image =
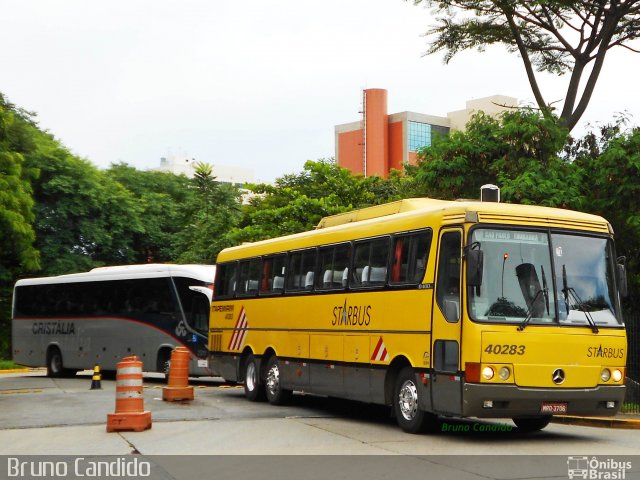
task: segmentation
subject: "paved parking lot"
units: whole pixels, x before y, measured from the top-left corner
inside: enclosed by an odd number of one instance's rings
[[[226,384],[218,378],[196,380],[194,402],[172,403],[161,401],[163,380],[156,375],[145,375],[144,408],[152,412],[153,427],[143,432],[106,433],[106,416],[115,410],[115,381],[102,379],[102,390],[90,390],[91,371],[72,378],[58,379],[47,378],[42,371],[28,374],[0,374],[0,443],[3,455],[80,455],[89,456],[138,454],[145,458],[154,458],[161,463],[172,455],[204,455],[188,462],[182,456],[165,466],[162,471],[188,463],[211,462],[213,458],[231,472],[252,465],[254,469],[277,459],[288,464],[295,461],[282,455],[324,456],[328,455],[351,456],[346,458],[379,458],[366,463],[374,473],[382,473],[397,460],[381,463],[380,456],[401,456],[405,469],[420,468],[421,462],[428,462],[432,471],[456,472],[455,477],[444,476],[439,478],[542,478],[556,478],[558,469],[566,469],[567,455],[630,456],[640,469],[640,444],[637,431],[554,424],[535,434],[522,434],[508,421],[443,420],[443,431],[428,435],[409,435],[400,430],[386,408],[307,395],[296,394],[291,405],[281,407],[245,401],[242,387]],[[343,461],[325,459],[323,468],[335,468]],[[530,461],[538,455],[549,455],[542,461]],[[238,455],[249,460],[244,463],[229,455]],[[624,479],[639,478],[633,470]],[[360,466],[356,478],[365,470],[369,467]],[[505,463],[518,465],[511,469],[504,467]],[[502,468],[495,471],[497,458]],[[365,478],[392,478],[373,475]],[[262,455],[263,462],[251,458]]]

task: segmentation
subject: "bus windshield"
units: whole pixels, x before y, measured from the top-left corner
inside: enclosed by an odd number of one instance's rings
[[[482,288],[469,288],[469,310],[472,319],[483,322],[502,323],[555,324],[578,325],[621,326],[620,317],[617,313],[617,298],[615,294],[613,254],[611,242],[604,238],[534,231],[495,229],[475,229],[472,233],[471,242],[479,242],[484,255]]]

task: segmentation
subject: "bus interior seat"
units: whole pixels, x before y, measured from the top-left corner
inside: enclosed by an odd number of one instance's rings
[[[258,291],[258,284],[259,284],[258,280],[247,280],[245,285],[246,287],[245,293],[257,293]]]
[[[304,286],[306,290],[310,290],[313,288],[314,282],[314,271],[310,271],[306,273],[305,282]]]
[[[375,267],[365,266],[362,273],[362,285],[375,285],[384,284],[386,280],[387,268],[385,267]]]
[[[284,288],[284,276],[274,276],[273,281],[273,291],[282,291]]]
[[[333,278],[333,271],[331,270],[327,270],[324,272],[323,279],[323,287],[326,288],[331,287]]]

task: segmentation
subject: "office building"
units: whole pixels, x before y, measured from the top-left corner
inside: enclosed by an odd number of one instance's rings
[[[435,135],[446,135],[453,130],[464,130],[466,124],[473,114],[481,110],[493,116],[509,108],[517,107],[517,99],[510,97],[498,95],[466,101],[466,109],[450,112],[444,117],[408,111],[391,114],[387,114],[387,91],[383,89],[367,89],[363,91],[361,120],[335,126],[335,157],[338,165],[365,176],[376,175],[386,178],[392,169],[402,170],[405,164],[415,164],[417,160],[417,152],[420,148],[430,145]]]

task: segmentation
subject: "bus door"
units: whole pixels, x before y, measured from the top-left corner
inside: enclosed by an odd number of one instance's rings
[[[462,308],[461,298],[462,228],[449,228],[441,230],[439,239],[437,267],[435,290],[435,301],[433,305],[431,347],[431,402],[433,410],[438,413],[449,414],[460,414],[462,410],[461,402],[462,392],[459,361],[460,357],[461,322]]]

